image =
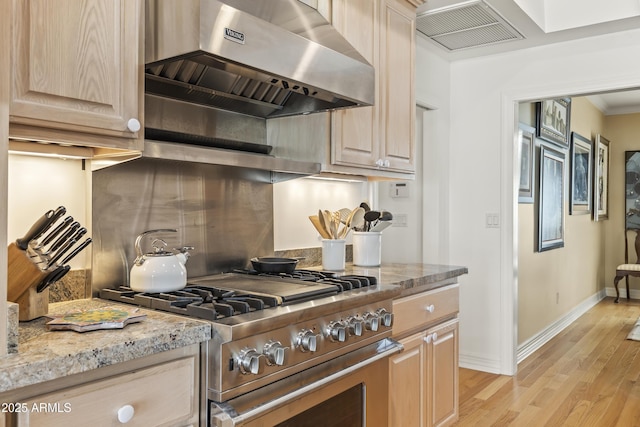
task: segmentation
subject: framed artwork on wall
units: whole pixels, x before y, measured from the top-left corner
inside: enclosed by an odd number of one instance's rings
[[[564,243],[564,176],[565,154],[546,145],[541,145],[540,150],[539,170],[540,182],[538,194],[537,249],[540,252],[563,247]]]
[[[596,138],[594,150],[594,186],[593,206],[594,220],[597,221],[603,220],[608,218],[608,186],[609,164],[609,141],[605,138],[598,134]]]
[[[519,128],[518,138],[520,157],[519,201],[519,203],[534,203],[534,195],[535,183],[534,179],[535,165],[535,130],[533,127],[520,123]]]
[[[640,151],[625,151],[625,225],[626,229],[640,229]]]
[[[572,131],[571,135],[570,158],[571,162],[570,185],[570,209],[569,213],[573,215],[582,214],[590,214],[592,206],[592,196],[593,146],[592,141]]]
[[[563,147],[568,147],[569,143],[570,115],[571,98],[560,98],[558,99],[550,99],[541,101],[536,104],[536,136],[551,142],[556,143]]]

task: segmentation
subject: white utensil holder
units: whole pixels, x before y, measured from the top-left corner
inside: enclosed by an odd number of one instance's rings
[[[345,269],[345,239],[322,239],[322,265],[324,270],[332,270],[341,271]]]
[[[382,232],[353,232],[353,264],[357,266],[370,267],[376,267],[381,265],[381,244]]]

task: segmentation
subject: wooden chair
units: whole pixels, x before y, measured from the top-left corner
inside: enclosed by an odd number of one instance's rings
[[[629,276],[640,277],[640,230],[636,229],[635,230],[625,230],[625,263],[617,266],[616,271],[616,275],[614,280],[614,284],[616,291],[616,296],[615,303],[619,303],[619,294],[618,283],[624,277],[626,281],[626,290],[627,300],[630,300],[629,289]],[[636,258],[636,263],[632,264],[629,263],[629,254],[628,233],[632,231],[636,233],[634,245]]]

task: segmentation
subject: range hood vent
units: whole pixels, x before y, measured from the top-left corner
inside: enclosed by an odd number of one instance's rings
[[[322,16],[317,10],[297,0],[146,0],[146,47],[145,52],[146,74],[146,93],[176,99],[261,118],[271,118],[373,104],[374,94],[374,69]]]
[[[514,40],[519,40],[525,37],[500,15],[495,9],[483,1],[471,1],[447,7],[431,10],[417,16],[416,29],[447,50],[453,51],[488,45]]]

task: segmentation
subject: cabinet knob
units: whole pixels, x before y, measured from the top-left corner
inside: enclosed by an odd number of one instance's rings
[[[384,165],[384,161],[381,159],[377,159],[375,163],[375,165],[379,167],[383,167]]]
[[[135,413],[133,406],[129,405],[125,405],[119,409],[117,413],[118,421],[122,424],[128,423],[133,417]]]
[[[425,307],[425,311],[430,312],[428,313],[433,313],[435,310],[435,306],[432,304],[429,305]]]
[[[132,118],[128,120],[127,125],[127,129],[131,132],[138,132],[141,128],[141,124],[138,119]]]
[[[435,331],[432,335],[432,339],[433,341],[437,341],[438,337],[438,335]]]
[[[422,339],[428,344],[430,344],[432,341],[432,334],[428,334],[427,336]]]
[[[383,163],[383,166],[388,168],[389,166],[390,168],[390,160],[386,159],[385,159]]]

